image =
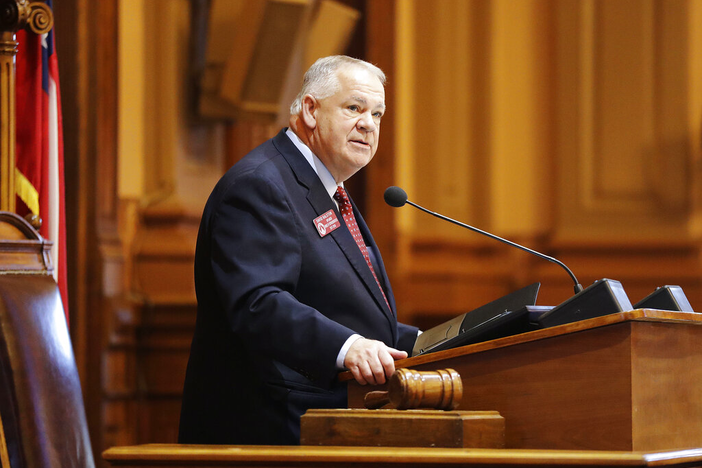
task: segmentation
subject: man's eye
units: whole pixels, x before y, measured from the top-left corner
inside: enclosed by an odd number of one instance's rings
[[[376,117],[378,119],[382,118],[383,114],[382,112],[377,112],[373,114],[375,118]]]
[[[355,105],[351,105],[347,108],[350,110],[354,112],[358,111],[359,110],[359,106]]]

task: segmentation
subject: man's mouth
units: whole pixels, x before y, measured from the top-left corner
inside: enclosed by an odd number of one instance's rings
[[[357,144],[366,146],[370,146],[370,144],[364,141],[360,140],[351,140],[352,143],[356,143]]]

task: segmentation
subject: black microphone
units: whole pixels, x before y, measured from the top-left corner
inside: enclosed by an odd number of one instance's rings
[[[408,201],[408,197],[406,193],[402,188],[395,186],[390,186],[385,190],[384,195],[384,199],[387,204],[393,207],[401,207],[405,205]]]
[[[538,257],[559,265],[567,271],[574,283],[574,290],[576,294],[583,291],[583,287],[578,281],[570,269],[562,262],[554,258],[526,247],[482,230],[429,210],[409,200],[407,194],[402,188],[395,186],[389,186],[384,193],[384,199],[387,204],[393,207],[401,207],[408,203],[418,209],[436,217],[450,222],[478,233],[520,249]]]

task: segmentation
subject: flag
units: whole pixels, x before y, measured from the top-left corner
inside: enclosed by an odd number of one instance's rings
[[[40,234],[54,243],[51,252],[54,269],[54,276],[59,287],[67,320],[68,316],[68,298],[66,268],[66,253],[63,142],[58,64],[54,43],[54,30],[40,36],[24,29],[17,33],[18,50],[16,60],[16,172],[17,212],[21,215],[32,213],[43,219]],[[51,8],[51,0],[46,0],[47,5]]]

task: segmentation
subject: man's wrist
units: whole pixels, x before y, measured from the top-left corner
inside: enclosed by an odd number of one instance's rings
[[[350,347],[359,339],[363,337],[358,334],[352,334],[346,341],[340,350],[337,356],[336,365],[337,369],[345,369],[344,361]]]

